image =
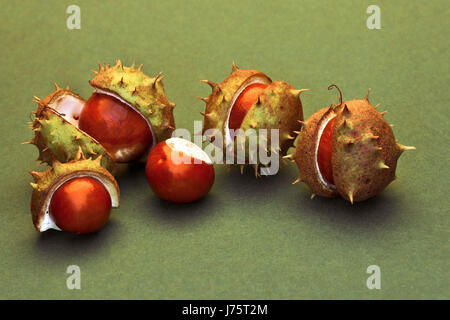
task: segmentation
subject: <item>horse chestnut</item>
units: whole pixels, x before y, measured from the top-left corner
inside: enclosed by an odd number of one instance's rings
[[[332,169],[332,143],[333,137],[332,132],[332,128],[335,118],[332,118],[326,125],[326,126],[322,133],[319,144],[318,148],[317,157],[318,166],[323,178],[329,183],[334,184],[333,174]]]
[[[65,231],[78,234],[83,234],[96,232],[106,224],[110,215],[112,203],[110,195],[102,183],[97,179],[90,177],[77,177],[64,182],[54,193],[50,202],[50,214],[53,220],[58,227]]]
[[[264,91],[268,84],[260,83],[254,83],[245,88],[239,95],[236,99],[230,114],[229,121],[228,125],[230,129],[238,130],[241,126],[243,120],[250,109],[255,102],[258,98]]]
[[[235,158],[235,163],[241,166],[242,173],[245,165],[250,165],[254,168],[256,178],[260,175],[261,168],[266,167],[269,162],[262,158],[262,153],[256,155],[255,150],[263,150],[273,158],[285,155],[294,142],[295,135],[301,128],[299,121],[303,121],[303,113],[302,106],[299,96],[307,89],[297,90],[285,81],[273,81],[261,71],[249,69],[240,69],[233,63],[231,73],[220,84],[207,80],[200,80],[210,86],[212,91],[208,97],[199,97],[206,105],[205,111],[201,113],[204,118],[202,132],[210,138],[215,135],[214,141],[210,140],[214,145],[228,151],[223,153],[225,162],[228,155],[233,151]],[[254,136],[258,136],[255,147],[250,148]],[[236,141],[236,137],[242,133],[242,142]],[[218,133],[222,135],[222,139],[215,139]],[[271,174],[277,173],[274,165],[273,170]],[[275,164],[275,160],[269,163]]]
[[[148,158],[146,166],[146,177],[151,188],[157,196],[167,201],[178,203],[186,203],[195,201],[205,196],[211,188],[214,182],[214,168],[210,159],[206,153],[199,147],[193,143],[184,139],[178,138],[171,138],[156,145],[151,151]]]
[[[151,130],[147,120],[130,106],[124,102],[109,94],[99,93],[95,92],[86,103],[80,114],[79,124],[79,128],[94,138],[103,145],[106,150],[111,154],[115,161],[120,162],[130,162],[142,156],[153,144],[153,139]]]
[[[120,199],[120,191],[116,180],[102,165],[102,155],[95,159],[85,158],[80,146],[78,152],[74,159],[64,163],[54,160],[51,168],[42,172],[30,171],[35,183],[31,183],[33,190],[31,201],[31,210],[34,227],[39,231],[43,232],[50,229],[61,230],[79,234],[95,232],[101,228],[108,220],[111,208],[118,208]]]
[[[379,112],[369,101],[369,91],[362,99],[343,101],[340,89],[335,85],[331,85],[328,89],[336,88],[339,92],[339,103],[320,110],[310,116],[299,133],[295,152],[291,155],[284,157],[292,159],[296,162],[300,172],[300,176],[294,183],[301,181],[309,186],[314,195],[329,197],[341,196],[352,203],[366,200],[382,192],[396,177],[395,173],[398,159],[404,151],[416,149],[398,143],[391,127],[384,117],[385,112]]]

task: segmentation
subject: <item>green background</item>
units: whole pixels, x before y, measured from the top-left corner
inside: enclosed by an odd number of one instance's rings
[[[1,49],[0,103],[3,119],[0,125],[2,177],[0,181],[0,298],[56,298],[217,299],[390,298],[449,298],[449,117],[449,1],[205,1],[41,1],[1,2],[0,21]],[[397,174],[400,179],[375,198],[353,205],[340,199],[310,198],[310,192],[304,184],[290,185],[298,175],[295,164],[284,166],[276,176],[255,179],[250,168],[241,176],[237,168],[229,171],[217,165],[215,184],[209,195],[200,202],[184,205],[165,203],[154,196],[147,184],[143,166],[135,165],[118,178],[121,189],[121,207],[113,212],[111,220],[101,232],[86,237],[51,231],[40,234],[34,230],[29,211],[31,170],[45,170],[34,161],[38,154],[34,147],[20,145],[33,136],[26,123],[37,106],[31,101],[34,95],[41,98],[52,92],[54,81],[88,98],[92,91],[88,83],[98,61],[113,63],[117,57],[127,65],[135,61],[151,76],[163,70],[166,93],[177,105],[175,113],[177,127],[193,129],[193,120],[200,120],[204,105],[196,96],[207,96],[211,90],[200,79],[220,82],[230,73],[233,59],[242,68],[261,69],[273,79],[285,80],[297,88],[308,88],[313,90],[302,95],[305,117],[337,100],[337,93],[326,89],[333,82],[340,86],[346,99],[363,96],[370,86],[372,104],[381,103],[380,111],[388,109],[387,120],[395,124],[394,132],[401,143],[418,147],[400,157]],[[67,290],[65,269],[72,263],[81,267],[81,290]],[[81,30],[68,30],[66,9],[71,3],[81,6]],[[381,30],[368,30],[366,9],[372,3],[381,7]],[[373,264],[381,267],[381,290],[368,290],[366,268]]]

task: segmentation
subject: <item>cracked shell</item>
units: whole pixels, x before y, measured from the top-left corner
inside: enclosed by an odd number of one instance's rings
[[[273,81],[261,71],[240,69],[233,63],[232,73],[222,82],[217,84],[207,80],[201,80],[212,88],[212,92],[207,98],[199,98],[207,104],[204,114],[203,133],[208,136],[208,132],[212,132],[216,130],[221,133],[223,140],[215,144],[219,147],[228,148],[233,147],[235,154],[238,149],[237,143],[229,129],[229,121],[231,112],[237,99],[246,88],[254,84],[263,84],[267,86],[254,102],[243,118],[240,129],[244,131],[251,129],[257,130],[262,129],[279,129],[279,145],[277,150],[267,150],[283,156],[293,144],[295,133],[302,127],[298,121],[303,120],[302,104],[299,97],[300,93],[307,90],[295,90],[289,83],[282,81]],[[271,144],[271,138],[269,133],[267,141],[258,141],[259,146],[267,149]],[[248,150],[244,150],[247,164],[250,157]],[[245,145],[249,144],[249,137],[245,137]]]
[[[70,88],[62,89],[55,84],[56,90],[52,93],[43,99],[35,97],[35,101],[38,105],[37,109],[34,113],[34,119],[30,124],[31,129],[33,130],[35,135],[32,140],[23,144],[33,144],[39,149],[39,155],[38,160],[42,163],[52,164],[54,159],[63,163],[74,159],[77,155],[79,147],[87,157],[95,158],[102,156],[102,165],[107,169],[113,172],[115,168],[115,164],[112,158],[99,142],[78,128],[78,121],[79,115],[86,101],[69,89]]]
[[[106,64],[104,65],[99,64],[99,71],[94,71],[95,77],[88,82],[95,88],[96,92],[110,95],[122,101],[132,108],[145,118],[149,125],[153,136],[153,145],[171,137],[172,133],[175,129],[175,125],[173,111],[175,104],[171,102],[165,94],[164,86],[162,82],[163,77],[160,73],[153,78],[148,76],[142,72],[142,64],[137,68],[133,65],[129,67],[124,66],[120,60],[117,60],[115,65],[111,66]]]
[[[412,147],[403,146],[396,141],[391,127],[383,117],[385,112],[380,113],[369,103],[368,92],[365,98],[342,102],[342,95],[340,95],[339,104],[319,110],[306,121],[304,129],[300,132],[295,152],[288,157],[295,159],[300,172],[300,178],[296,180],[305,182],[315,194],[327,197],[333,197],[339,195],[352,203],[356,201],[363,201],[380,193],[395,179],[395,172],[398,158],[405,150],[416,149]],[[326,126],[333,118],[331,157],[333,183],[326,181],[319,168],[317,156],[321,136]]]

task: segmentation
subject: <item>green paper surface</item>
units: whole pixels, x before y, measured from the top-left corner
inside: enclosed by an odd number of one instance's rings
[[[1,125],[0,234],[0,299],[411,299],[450,299],[449,251],[449,114],[449,1],[203,1],[1,1],[0,22],[1,67],[0,88]],[[338,84],[346,100],[364,96],[371,87],[370,101],[389,111],[386,117],[400,143],[417,146],[417,151],[406,152],[399,160],[396,181],[374,199],[352,205],[341,199],[310,198],[310,192],[304,184],[290,185],[299,176],[295,164],[283,166],[277,176],[255,178],[250,168],[241,176],[238,167],[230,170],[216,164],[216,181],[209,195],[197,203],[178,205],[158,200],[148,186],[143,165],[132,165],[117,178],[121,189],[121,203],[104,229],[94,235],[80,236],[54,231],[39,234],[32,225],[29,204],[32,192],[30,171],[47,169],[33,160],[39,155],[35,147],[20,145],[33,136],[26,123],[37,106],[32,102],[33,96],[44,97],[53,91],[53,83],[70,88],[87,100],[93,90],[88,84],[99,61],[113,64],[118,57],[127,65],[144,63],[143,71],[153,76],[162,71],[167,96],[178,105],[174,110],[177,127],[193,130],[193,120],[202,120],[203,102],[195,98],[210,94],[210,88],[198,80],[205,79],[220,83],[230,72],[232,60],[240,67],[262,70],[274,80],[285,80],[298,89],[312,89],[301,95],[305,118],[338,99],[337,91],[327,91],[329,84]],[[81,7],[81,30],[68,30],[66,8],[73,3]],[[366,7],[375,3],[381,8],[381,30],[368,30]],[[78,265],[81,270],[81,290],[69,290],[66,285],[68,265]],[[381,268],[381,290],[369,290],[366,284],[370,264]]]

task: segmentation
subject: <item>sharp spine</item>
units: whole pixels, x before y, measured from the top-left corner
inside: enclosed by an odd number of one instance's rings
[[[234,61],[232,63],[232,72],[234,72],[238,70],[239,70],[238,66],[236,65]]]
[[[349,200],[353,206],[354,203],[353,192],[354,191],[349,191],[347,195],[349,199]]]
[[[201,80],[199,81],[207,84],[213,89],[217,86],[217,84],[211,81],[207,80]]]
[[[390,167],[385,164],[384,161],[380,161],[378,165],[378,168],[381,169],[389,169]]]
[[[297,89],[293,89],[289,92],[291,92],[293,96],[298,97],[299,97],[302,92],[310,91],[310,89],[303,89],[295,90]]]
[[[416,147],[412,146],[407,146],[397,143],[397,145],[402,152],[410,150],[416,150]]]

